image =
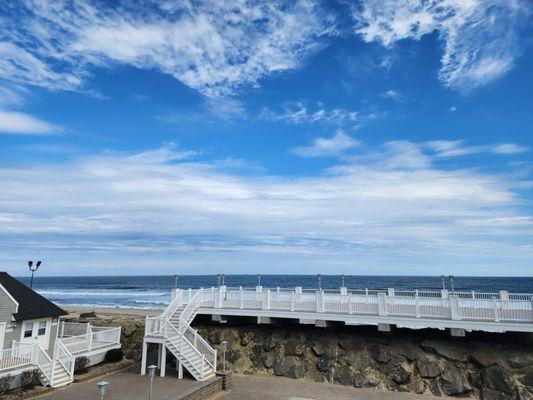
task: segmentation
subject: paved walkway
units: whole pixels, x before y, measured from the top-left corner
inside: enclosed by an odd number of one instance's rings
[[[234,386],[232,392],[220,398],[226,400],[243,400],[247,399],[262,400],[329,400],[333,399],[338,400],[433,400],[437,397],[395,392],[386,392],[375,390],[357,388],[332,384],[311,382],[280,377],[264,376],[256,376],[233,376]]]
[[[279,377],[261,376],[233,376],[234,387],[231,392],[219,398],[227,400],[328,400],[332,399],[339,400],[427,400],[436,399],[435,397],[393,392],[382,392],[375,390],[361,389],[331,384],[310,382]],[[57,389],[38,398],[45,400],[93,400],[97,398],[98,388],[96,384],[100,381],[105,380],[110,382],[104,400],[144,400],[148,399],[149,381],[148,376],[142,376],[133,368],[90,381],[72,384],[66,387]],[[177,395],[193,387],[197,383],[192,378],[179,380],[171,375],[161,378],[156,376],[154,380],[153,400],[175,400]]]

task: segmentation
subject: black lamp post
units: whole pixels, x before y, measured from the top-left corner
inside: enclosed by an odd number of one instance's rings
[[[31,272],[30,286],[28,287],[32,288],[34,277],[34,273],[38,270],[41,265],[41,261],[37,261],[34,266],[33,261],[28,261],[28,267]]]

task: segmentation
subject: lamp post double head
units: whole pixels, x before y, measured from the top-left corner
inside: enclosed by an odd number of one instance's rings
[[[30,287],[32,289],[34,277],[34,273],[38,270],[41,265],[41,261],[37,261],[34,265],[33,261],[28,261],[28,267],[31,272]]]

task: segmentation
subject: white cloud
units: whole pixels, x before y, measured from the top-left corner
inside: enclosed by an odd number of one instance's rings
[[[26,103],[26,98],[27,90],[20,87],[12,87],[0,86],[0,106],[20,106]]]
[[[304,147],[298,147],[292,150],[294,153],[302,157],[329,157],[341,155],[345,151],[359,146],[361,143],[339,129],[331,138],[318,138],[314,139],[312,145]]]
[[[354,9],[354,17],[357,22],[357,31],[366,42],[378,41],[387,47],[403,39],[419,40],[423,36],[437,31],[444,46],[439,77],[445,85],[456,89],[467,90],[480,86],[500,77],[513,67],[514,60],[519,54],[518,46],[520,23],[522,18],[530,12],[529,6],[524,2],[517,0],[435,0],[431,1],[413,0],[366,0],[363,5]]]
[[[390,89],[383,93],[382,97],[393,99],[397,99],[396,100],[400,98],[400,93],[397,91],[393,89]]]
[[[232,272],[259,270],[272,263],[276,272],[297,272],[303,263],[314,271],[338,271],[349,265],[351,271],[362,273],[370,267],[385,273],[400,273],[406,264],[437,275],[440,269],[453,270],[452,265],[467,265],[481,273],[490,274],[490,268],[507,263],[506,273],[525,273],[533,256],[533,248],[523,245],[532,242],[531,215],[519,208],[523,201],[518,190],[524,183],[515,175],[496,174],[477,170],[435,167],[432,156],[421,154],[425,146],[403,140],[372,148],[359,148],[359,158],[347,160],[334,171],[307,177],[282,177],[265,174],[255,175],[224,172],[216,164],[187,159],[193,154],[169,146],[136,154],[108,153],[98,156],[74,158],[66,164],[47,163],[0,166],[0,222],[0,261],[12,261],[36,253],[53,261],[52,269],[64,264],[63,273],[68,272],[74,259],[83,259],[87,266],[102,264],[119,269],[131,260],[135,272],[146,271],[146,264],[156,272],[159,266],[180,266],[190,272],[217,269]],[[427,259],[436,260],[428,268]]]
[[[308,105],[303,102],[297,101],[284,104],[282,111],[275,111],[266,107],[262,109],[259,117],[265,120],[286,122],[291,124],[314,123],[321,123],[337,125],[341,126],[345,125],[352,126],[356,123],[366,120],[377,118],[378,113],[365,113],[358,111],[348,110],[341,108],[326,108],[321,102],[314,105]]]
[[[451,141],[447,140],[439,140],[435,141],[429,141],[424,143],[425,147],[435,151],[435,157],[441,158],[462,156],[485,153],[502,154],[516,154],[526,152],[529,150],[527,147],[518,145],[513,143],[492,144],[486,145],[468,146],[464,145],[464,141],[460,140]]]
[[[0,35],[0,74],[7,79],[55,89],[80,89],[93,67],[107,67],[117,64],[131,65],[143,69],[155,69],[173,76],[188,86],[210,96],[228,95],[243,85],[255,86],[263,76],[298,68],[308,55],[320,48],[320,38],[333,29],[332,19],[311,0],[283,4],[265,1],[257,3],[242,2],[230,3],[216,1],[192,2],[169,8],[158,2],[124,3],[117,6],[108,6],[88,0],[83,0],[73,3],[65,1],[41,1],[27,0],[24,6],[13,10]]]
[[[21,112],[2,110],[0,108],[0,133],[21,134],[49,134],[61,132],[63,128],[25,113]]]

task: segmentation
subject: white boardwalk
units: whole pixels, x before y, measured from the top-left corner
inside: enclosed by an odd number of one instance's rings
[[[220,320],[222,316],[234,316],[257,317],[259,322],[269,322],[269,318],[280,318],[295,319],[304,324],[326,325],[328,321],[342,322],[348,325],[375,325],[386,331],[392,325],[403,328],[419,329],[430,328],[470,331],[504,332],[508,331],[523,332],[533,332],[533,294],[514,294],[503,291],[492,293],[433,291],[397,291],[393,289],[381,290],[355,290],[344,288],[337,290],[309,290],[298,287],[292,288],[230,288],[222,286],[215,288],[182,290],[184,302],[198,293],[198,314],[212,315]]]

